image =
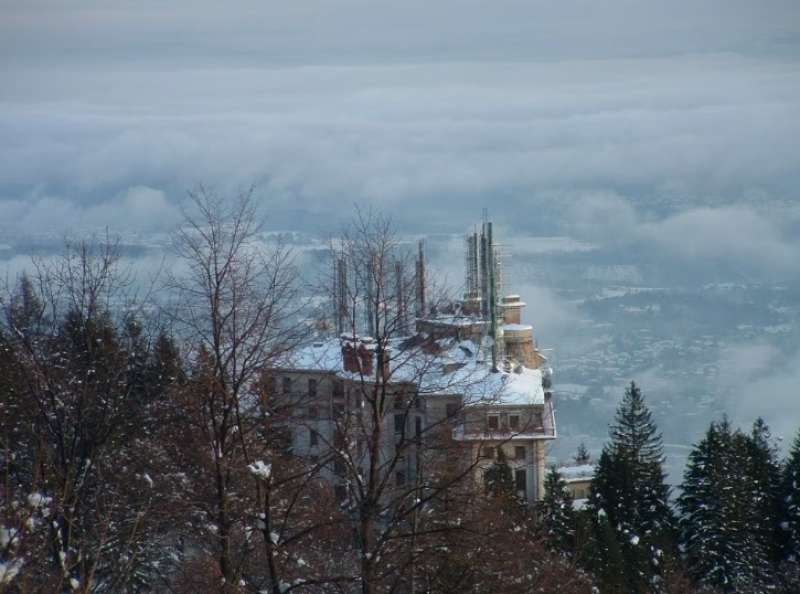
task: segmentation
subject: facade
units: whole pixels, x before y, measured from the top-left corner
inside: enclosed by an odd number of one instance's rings
[[[340,312],[346,311],[347,266],[337,261],[334,311],[338,335],[323,337],[292,355],[283,363],[268,372],[272,391],[298,403],[288,424],[293,454],[324,463],[323,475],[332,482],[342,499],[353,485],[349,484],[367,465],[365,440],[370,438],[375,421],[381,423],[380,463],[398,489],[417,481],[431,464],[430,454],[448,447],[439,464],[473,469],[475,481],[482,481],[483,472],[502,456],[511,468],[517,495],[531,504],[543,497],[546,444],[557,437],[551,387],[551,370],[535,343],[532,326],[521,323],[524,304],[516,294],[499,299],[499,264],[491,241],[491,223],[484,225],[484,232],[467,237],[467,290],[462,300],[434,313],[426,305],[422,247],[416,266],[416,320],[399,325],[404,332],[383,336],[380,345],[374,338],[375,323],[368,322],[364,336],[341,331],[346,325]],[[405,301],[397,297],[397,319],[406,320]],[[345,473],[345,463],[357,472]],[[373,408],[364,407],[367,399]]]
[[[595,468],[593,464],[576,464],[578,465],[564,466],[557,468],[557,472],[565,482],[567,491],[571,494],[576,509],[582,509],[584,506],[589,496]]]

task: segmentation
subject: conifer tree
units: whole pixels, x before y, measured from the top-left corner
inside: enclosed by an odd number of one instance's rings
[[[600,510],[593,517],[593,532],[587,544],[589,563],[601,592],[606,593],[626,592],[626,568],[625,563],[616,533],[604,511]]]
[[[740,592],[763,591],[774,583],[770,550],[774,542],[774,497],[770,495],[770,475],[773,471],[767,429],[763,421],[757,421],[751,436],[732,430],[726,419],[719,423],[712,423],[704,438],[691,452],[684,478],[679,505],[682,511],[682,542],[689,572],[701,585],[718,588],[725,592]]]
[[[548,538],[548,546],[553,550],[569,556],[573,555],[575,548],[576,518],[573,506],[573,497],[567,489],[565,481],[559,474],[555,466],[551,466],[550,470],[545,478],[545,494],[541,506],[542,515],[541,519],[543,527]]]
[[[790,450],[783,473],[781,490],[782,516],[779,525],[783,533],[783,559],[791,563],[800,565],[800,431],[798,431]]]
[[[582,441],[578,447],[576,454],[573,458],[576,464],[581,465],[585,465],[591,463],[591,457],[584,443]]]
[[[704,438],[696,445],[690,454],[682,485],[682,494],[678,499],[682,514],[681,524],[682,532],[682,543],[689,572],[700,584],[723,587],[734,582],[745,552],[737,540],[729,537],[725,532],[728,528],[733,532],[737,530],[738,522],[728,498],[718,498],[718,491],[729,492],[735,487],[735,480],[730,471],[728,458],[732,439],[729,423],[711,423]]]
[[[769,561],[756,568],[759,583],[768,584],[774,581],[772,566],[779,561],[781,554],[780,516],[781,512],[780,497],[781,469],[777,454],[777,449],[772,442],[771,435],[768,427],[761,417],[754,422],[747,444],[747,462],[749,493],[746,492],[750,518],[749,525],[758,557],[762,557]]]
[[[665,551],[671,544],[674,521],[668,502],[669,493],[662,467],[663,450],[661,438],[638,386],[632,382],[626,391],[610,430],[611,442],[605,446],[598,463],[589,500],[589,508],[595,518],[601,513],[607,516],[609,525],[624,560],[626,592],[639,592],[656,590]],[[595,551],[593,563],[594,567],[607,565],[608,548]],[[601,523],[595,521],[595,531],[602,530]]]

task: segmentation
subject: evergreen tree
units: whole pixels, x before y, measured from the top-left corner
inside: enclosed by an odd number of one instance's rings
[[[581,465],[588,465],[591,461],[591,457],[584,443],[582,441],[578,447],[576,454],[573,458],[576,464]]]
[[[146,374],[147,380],[148,398],[152,400],[163,396],[167,387],[173,384],[182,384],[186,380],[178,348],[173,338],[165,332],[161,332],[154,343],[151,356],[147,364]]]
[[[663,452],[662,441],[638,386],[632,382],[626,391],[610,431],[611,442],[605,446],[598,463],[589,500],[589,507],[595,518],[602,512],[607,518],[615,540],[624,560],[626,592],[636,592],[658,590],[659,575],[665,550],[671,547],[674,521],[668,502],[669,493],[662,467]],[[597,568],[608,564],[607,555],[611,554],[611,549],[600,549],[594,553],[593,565]],[[609,541],[603,534],[602,522],[594,522],[598,540]]]
[[[555,466],[551,467],[545,478],[545,494],[541,504],[541,519],[542,525],[548,538],[548,545],[551,549],[570,556],[575,552],[576,516],[573,507],[573,498],[568,490],[565,482],[558,472]]]
[[[601,592],[606,593],[618,593],[627,591],[626,580],[627,571],[624,558],[618,541],[617,535],[606,514],[601,510],[592,518],[594,529],[587,545],[589,550],[590,564]]]
[[[765,558],[768,562],[756,568],[759,583],[769,584],[774,581],[772,566],[780,560],[781,548],[780,516],[781,512],[780,496],[781,482],[781,467],[778,461],[777,449],[772,442],[771,435],[768,427],[762,418],[758,418],[753,425],[752,431],[747,442],[747,465],[749,492],[747,496],[750,519],[749,523],[757,558]]]
[[[798,431],[790,450],[783,473],[781,491],[781,520],[779,524],[783,534],[783,559],[791,563],[800,565],[800,431]]]
[[[688,569],[691,575],[702,584],[730,589],[736,582],[736,577],[747,553],[738,540],[729,537],[728,530],[734,534],[741,528],[730,503],[730,498],[718,496],[720,492],[727,493],[734,491],[736,480],[730,469],[731,432],[727,420],[721,423],[711,423],[704,438],[696,445],[690,454],[682,485],[682,494],[678,499],[681,512],[682,543]]]
[[[768,431],[762,421],[757,421],[751,436],[732,430],[726,419],[719,423],[712,423],[704,438],[691,452],[684,478],[679,505],[682,511],[682,542],[689,572],[701,584],[728,592],[760,592],[774,584],[770,551],[774,541],[774,515],[771,521],[774,492],[770,486],[772,471],[769,450]]]

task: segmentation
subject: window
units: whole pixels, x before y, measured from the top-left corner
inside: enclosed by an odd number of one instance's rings
[[[415,418],[415,435],[418,439],[421,435],[422,431],[422,418],[418,416],[416,417]]]
[[[336,398],[342,398],[344,395],[344,387],[342,381],[336,380],[333,385],[333,396]]]
[[[319,410],[317,406],[310,406],[308,409],[308,417],[311,419],[317,419],[319,415]]]
[[[515,446],[514,450],[515,452],[515,459],[520,460],[525,460],[526,458],[526,450],[525,446]]]
[[[499,429],[499,416],[495,415],[489,415],[488,417],[487,424],[488,428],[490,431]]]
[[[520,422],[519,424],[520,419],[519,415],[510,415],[509,418],[509,428],[513,431],[517,431],[519,430]]]
[[[282,381],[282,391],[284,395],[287,395],[291,393],[292,387],[292,379],[289,377],[284,377]]]
[[[312,429],[310,430],[309,439],[309,443],[311,447],[318,446],[319,436],[316,430]]]
[[[406,480],[405,473],[404,471],[396,471],[395,475],[396,485],[400,486],[404,485]]]
[[[414,399],[414,406],[416,409],[420,409],[421,407],[421,400],[418,395],[415,394]]]
[[[394,414],[394,427],[395,433],[402,433],[405,428],[405,423],[406,419],[404,414]]]
[[[492,459],[495,457],[495,448],[490,446],[487,446],[482,448],[482,456],[483,458]]]
[[[451,402],[446,404],[446,415],[449,420],[457,416],[459,407],[458,404],[459,403]]]
[[[514,475],[515,487],[515,491],[525,494],[527,490],[526,485],[527,481],[526,470],[522,469],[516,470]]]
[[[317,380],[315,379],[308,379],[308,396],[311,398],[316,398],[317,394]]]
[[[396,397],[395,397],[393,402],[393,406],[395,410],[403,410],[404,406],[404,403],[402,397],[398,396]]]

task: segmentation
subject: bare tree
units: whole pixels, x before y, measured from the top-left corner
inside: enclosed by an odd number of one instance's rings
[[[153,533],[157,531],[158,515],[150,512],[155,502],[136,448],[144,409],[137,393],[132,361],[137,357],[149,358],[148,345],[127,332],[136,325],[113,316],[112,307],[128,303],[128,276],[120,267],[119,244],[106,237],[105,241],[68,242],[62,257],[35,260],[33,276],[24,275],[3,301],[5,317],[0,324],[0,346],[3,383],[0,404],[0,446],[4,479],[2,490],[2,531],[13,536],[4,540],[3,563],[14,567],[20,591],[124,592],[137,589],[146,577]],[[133,342],[140,344],[141,352],[134,356]]]
[[[425,542],[432,535],[459,528],[449,524],[432,521],[441,503],[456,494],[476,496],[475,476],[479,460],[472,447],[465,447],[451,438],[467,400],[462,396],[481,383],[485,374],[475,368],[448,359],[440,340],[414,332],[412,318],[450,307],[443,294],[431,301],[424,263],[415,260],[416,250],[398,237],[389,219],[377,213],[358,211],[353,224],[332,243],[333,276],[326,284],[337,287],[333,292],[335,327],[344,333],[340,337],[347,388],[334,398],[333,433],[327,446],[332,453],[332,465],[347,487],[345,504],[356,532],[357,580],[359,592],[423,591],[415,573],[420,557],[426,555]],[[441,407],[441,414],[423,412],[425,407]],[[487,402],[498,396],[490,391],[482,396]],[[445,414],[445,401],[457,407]]]
[[[190,509],[202,530],[194,545],[203,549],[207,540],[214,543],[213,552],[225,590],[234,590],[248,581],[255,555],[252,534],[259,534],[266,482],[247,468],[269,468],[279,446],[274,435],[268,433],[258,385],[263,370],[293,347],[299,335],[295,320],[300,308],[291,254],[280,245],[267,245],[262,240],[256,197],[252,188],[227,201],[203,186],[191,194],[182,225],[175,234],[175,251],[186,274],[171,273],[168,285],[177,301],[172,313],[179,333],[185,338],[189,378],[176,401],[185,421],[172,432],[177,458],[174,471],[190,475],[182,490],[192,503]],[[270,583],[277,583],[275,574],[269,576]]]

